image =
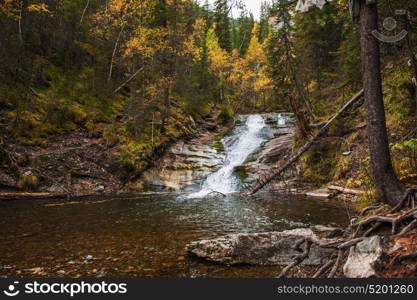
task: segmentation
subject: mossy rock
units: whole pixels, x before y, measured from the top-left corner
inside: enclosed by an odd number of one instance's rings
[[[224,152],[225,150],[223,143],[220,141],[215,141],[213,145],[213,147],[216,151],[220,153],[220,152]]]
[[[233,108],[229,107],[231,106],[223,105],[221,108],[220,114],[218,116],[217,120],[219,124],[223,125],[227,125],[233,122],[234,120],[234,113]]]
[[[223,146],[222,140],[224,137],[224,135],[223,134],[219,134],[214,137],[214,144],[213,142],[212,146],[216,151],[220,153],[225,151],[224,144]]]
[[[34,175],[29,171],[30,172],[27,172],[20,174],[17,184],[18,187],[23,190],[35,190],[37,189],[39,185],[39,181],[38,177]]]
[[[235,167],[233,172],[243,183],[249,176],[247,170],[245,166],[237,166],[238,167]]]

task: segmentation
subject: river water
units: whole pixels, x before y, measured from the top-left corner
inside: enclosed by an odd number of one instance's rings
[[[201,190],[195,193],[191,193],[187,198],[202,198],[214,192],[219,192],[223,194],[231,194],[239,191],[239,179],[233,174],[235,168],[243,164],[249,156],[259,149],[262,143],[266,141],[266,137],[261,134],[263,129],[267,127],[264,118],[260,115],[250,115],[245,120],[244,126],[238,126],[231,135],[230,139],[235,140],[229,145],[224,142],[226,155],[223,165],[219,170],[209,175],[202,185]],[[277,121],[279,123],[279,116]]]
[[[230,195],[226,198],[192,199],[180,199],[175,195],[146,195],[131,197],[62,201],[24,201],[0,202],[0,276],[95,277],[99,276],[128,277],[275,277],[279,272],[277,267],[262,267],[248,266],[226,267],[205,262],[187,255],[184,248],[187,243],[195,240],[213,238],[229,233],[274,231],[317,224],[340,226],[346,225],[348,218],[345,208],[338,201],[279,195],[267,193],[248,198]]]
[[[235,193],[239,188],[239,181],[233,174],[233,169],[243,163],[271,136],[264,115],[243,116],[242,122],[232,133],[222,141],[225,147],[225,159],[223,165],[204,180],[201,186],[187,194],[150,194],[57,201],[45,200],[0,202],[0,276],[9,277],[195,277],[275,277],[280,272],[277,267],[238,266],[228,267],[205,262],[187,255],[184,247],[194,240],[215,238],[230,233],[276,231],[313,225],[346,226],[349,219],[347,209],[339,200],[315,199],[301,196],[260,193],[251,197],[243,197]],[[228,195],[225,197],[204,197],[214,190]],[[285,124],[285,119],[279,117],[276,121],[278,126]]]

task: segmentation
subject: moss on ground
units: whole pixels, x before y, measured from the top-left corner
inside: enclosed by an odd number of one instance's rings
[[[233,173],[243,182],[248,178],[248,174],[247,170],[245,166],[237,166],[236,168],[235,166]]]

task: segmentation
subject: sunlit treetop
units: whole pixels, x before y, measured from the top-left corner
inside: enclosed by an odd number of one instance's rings
[[[25,9],[26,9],[30,12],[41,13],[51,14],[51,12],[46,4],[41,2],[37,3],[39,1],[31,1],[35,3],[28,4],[30,5],[25,5],[24,1],[20,0],[2,0],[0,3],[0,13],[3,14],[9,18],[16,19],[14,20],[19,20],[21,17],[21,11]]]

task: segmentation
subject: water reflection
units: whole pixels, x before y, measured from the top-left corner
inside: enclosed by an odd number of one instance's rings
[[[250,198],[242,198],[237,195],[231,195],[226,198],[194,199],[183,199],[170,195],[143,195],[139,197],[81,200],[69,202],[63,201],[61,207],[50,201],[0,202],[0,225],[2,229],[0,237],[0,276],[62,276],[71,277],[84,276],[93,277],[108,276],[131,277],[269,277],[276,276],[277,269],[273,267],[255,267],[251,266],[225,267],[204,262],[187,256],[184,250],[185,245],[193,240],[211,238],[230,233],[272,231],[307,226],[311,224],[346,225],[348,218],[344,205],[337,201],[271,194],[263,194]],[[93,256],[92,260],[85,259],[89,255]]]

